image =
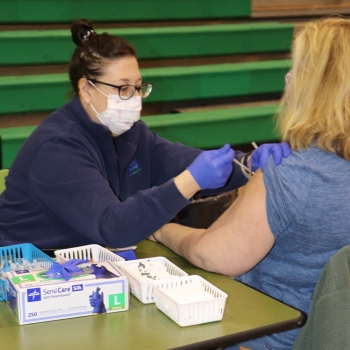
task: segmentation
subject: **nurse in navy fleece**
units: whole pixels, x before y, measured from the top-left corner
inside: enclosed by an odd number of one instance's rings
[[[218,150],[204,151],[167,141],[148,129],[145,123],[140,121],[141,101],[150,94],[153,85],[142,81],[134,48],[123,39],[106,33],[96,34],[88,20],[78,20],[71,25],[72,37],[77,46],[70,62],[69,75],[76,97],[70,102],[47,117],[24,143],[12,165],[6,181],[6,190],[0,195],[0,246],[29,242],[40,248],[55,248],[79,246],[94,243],[117,247],[123,247],[134,244],[146,238],[172,219],[191,199],[196,192],[205,190],[206,195],[232,190],[248,182],[240,168],[232,163],[234,157],[239,160],[245,157],[243,153],[233,151],[228,144]],[[273,153],[277,164],[281,163],[282,157],[289,156],[289,146],[285,144],[262,145],[255,154],[258,162],[267,159],[266,154]]]

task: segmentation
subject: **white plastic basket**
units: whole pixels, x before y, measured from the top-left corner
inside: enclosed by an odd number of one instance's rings
[[[92,260],[96,262],[107,261],[111,261],[115,262],[120,261],[125,261],[125,259],[112,252],[105,248],[96,244],[89,245],[59,250],[54,251],[58,263],[63,263],[71,259],[87,259]]]
[[[182,270],[170,261],[164,257],[152,257],[154,258],[149,258],[133,260],[129,261],[123,261],[117,262],[117,266],[121,269],[122,273],[128,277],[129,284],[131,293],[143,303],[146,304],[154,302],[153,292],[153,288],[154,280],[147,281],[143,281],[130,270],[130,268],[145,262],[160,262],[166,267],[166,271],[171,275],[176,276],[187,276],[188,274]]]
[[[153,295],[157,307],[180,326],[188,326],[222,320],[223,316],[227,297],[228,295],[201,277],[196,275],[191,275],[191,276],[160,280],[155,282],[153,286]],[[199,281],[203,286],[205,291],[210,293],[213,295],[213,299],[195,302],[189,302],[185,300],[182,302],[177,302],[169,294],[169,289],[194,282]]]

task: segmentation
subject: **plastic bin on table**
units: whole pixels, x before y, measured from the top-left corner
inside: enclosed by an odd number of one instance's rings
[[[228,295],[201,277],[202,276],[193,275],[161,280],[156,281],[153,286],[153,295],[157,308],[159,309],[180,326],[188,326],[222,320],[223,316],[227,297]],[[169,290],[179,286],[193,283],[200,282],[204,291],[212,294],[212,298],[200,301],[188,301],[187,298],[182,301],[176,301],[172,295],[170,295]],[[196,294],[193,299],[196,300]]]
[[[63,263],[71,259],[84,259],[93,260],[94,262],[107,261],[117,262],[120,261],[125,261],[125,259],[112,252],[105,248],[99,245],[95,244],[88,245],[77,247],[58,250],[54,252],[58,263]]]
[[[148,263],[152,262],[164,264],[167,272],[171,275],[170,278],[177,276],[187,276],[188,274],[182,270],[170,261],[164,257],[152,257],[154,258],[149,258],[133,260],[115,263],[128,278],[131,293],[143,303],[146,304],[154,302],[153,293],[153,283],[156,281],[152,280],[146,281],[147,280],[142,280],[129,268],[142,263]]]
[[[33,263],[35,259],[40,265],[43,269],[48,269],[56,261],[50,257],[43,252],[32,244],[28,243],[22,243],[24,244],[12,245],[8,246],[0,247],[0,259],[1,267],[4,263],[3,271],[8,271],[10,266],[9,265],[9,261],[12,261],[14,263],[18,262],[22,263],[22,259],[24,259],[31,263]],[[6,280],[0,280],[0,301],[6,300]]]

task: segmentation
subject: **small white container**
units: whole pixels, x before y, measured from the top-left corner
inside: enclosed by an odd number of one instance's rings
[[[188,326],[222,320],[223,316],[227,297],[228,295],[201,277],[194,275],[189,276],[160,280],[153,283],[153,294],[156,305],[159,309],[180,326]],[[205,291],[213,294],[213,299],[195,302],[189,302],[183,299],[183,302],[175,301],[169,293],[170,289],[186,284],[197,282],[199,281],[203,286]]]
[[[129,284],[131,293],[143,303],[146,304],[154,302],[153,292],[153,288],[154,280],[144,281],[139,278],[132,270],[141,263],[160,262],[166,267],[166,271],[171,275],[176,276],[187,276],[188,274],[182,270],[170,261],[164,257],[156,257],[152,258],[139,259],[128,261],[118,261],[116,264],[122,272],[122,273],[128,277]],[[161,280],[168,280],[165,278]],[[172,278],[172,276],[169,277]]]
[[[71,259],[87,259],[92,260],[95,262],[110,261],[114,262],[121,261],[125,261],[125,259],[112,252],[105,248],[96,244],[89,245],[71,248],[59,250],[54,251],[58,263],[63,263]]]

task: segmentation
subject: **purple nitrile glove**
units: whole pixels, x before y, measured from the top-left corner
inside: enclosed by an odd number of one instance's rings
[[[291,149],[288,143],[282,142],[283,143],[265,144],[258,147],[253,153],[251,158],[252,164],[252,170],[255,171],[260,167],[263,172],[267,163],[267,162],[270,155],[273,155],[274,162],[277,166],[281,164],[283,158],[288,158],[291,152]]]
[[[88,262],[89,260],[76,259],[72,259],[67,261],[62,264],[56,263],[53,264],[46,273],[45,276],[49,278],[64,278],[66,281],[70,280],[71,276],[73,276],[78,275],[82,273],[82,269],[77,266],[77,265]]]
[[[209,189],[215,189],[224,186],[228,179],[232,171],[233,167],[232,163],[235,153],[230,147],[230,145],[226,144],[222,148],[215,150],[204,151],[198,155],[196,159],[191,163],[188,169],[202,190]]]
[[[96,264],[91,264],[89,267],[93,270],[92,274],[95,274],[96,278],[96,279],[103,278],[112,278],[119,277],[112,272],[108,270],[105,266],[101,265],[99,266]]]
[[[89,297],[90,304],[93,308],[93,313],[105,313],[106,311],[106,310],[103,299],[104,294],[103,292],[99,293],[100,289],[99,287],[96,287],[96,291],[92,292],[92,293]]]

